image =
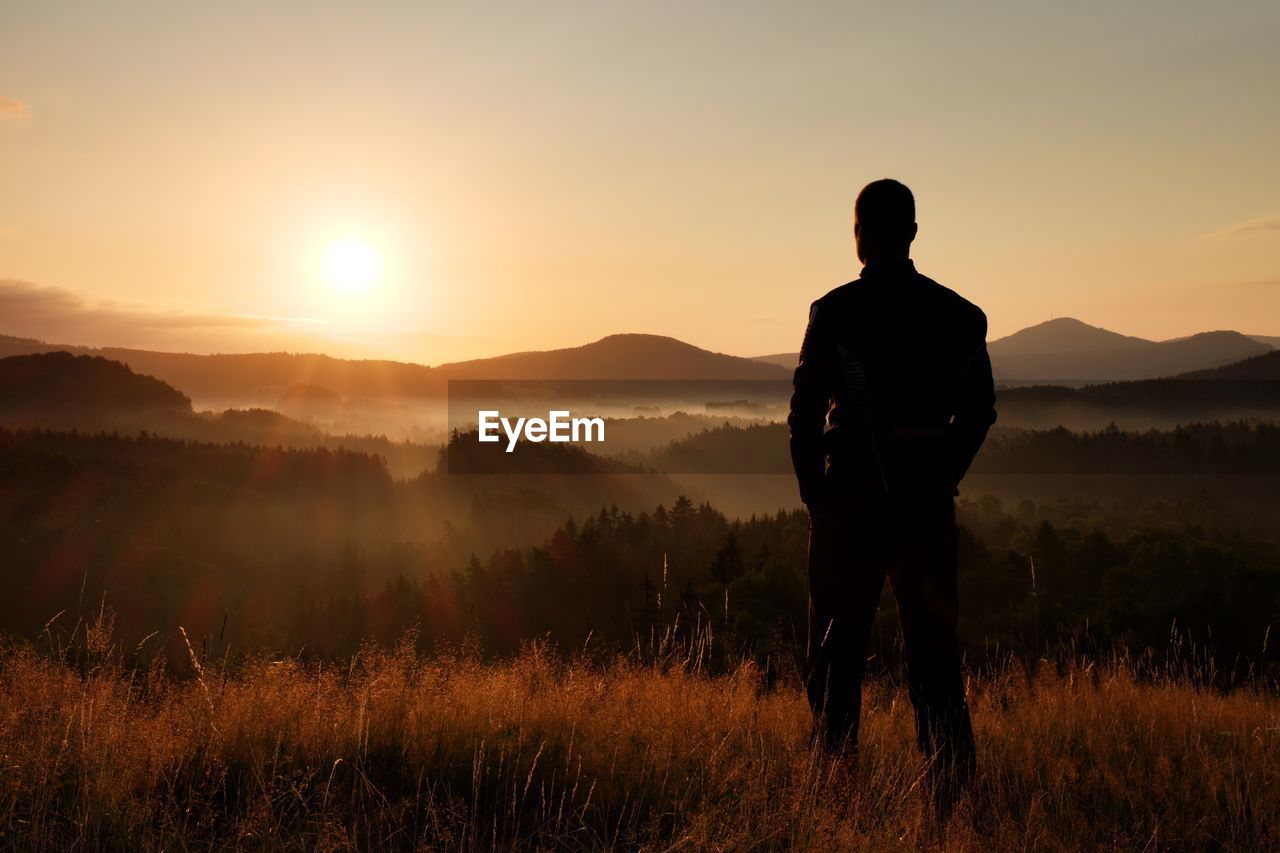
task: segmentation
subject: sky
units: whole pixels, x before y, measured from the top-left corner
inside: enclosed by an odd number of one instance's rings
[[[1280,336],[1280,3],[992,3],[524,2],[6,3],[0,28],[0,333],[67,343],[208,352],[302,350],[437,363],[513,351],[577,345],[617,332],[655,332],[737,356],[796,351],[811,300],[858,274],[851,231],[853,198],[865,182],[891,175],[916,191],[920,231],[913,253],[919,269],[985,308],[993,338],[1063,315],[1128,334],[1163,339],[1217,328]]]

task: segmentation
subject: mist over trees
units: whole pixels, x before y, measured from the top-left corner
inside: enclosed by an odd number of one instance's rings
[[[390,644],[412,629],[423,650],[473,645],[487,654],[506,655],[535,638],[574,648],[588,641],[617,648],[709,631],[722,661],[755,656],[777,670],[795,666],[804,632],[807,513],[793,509],[736,519],[684,497],[663,477],[632,474],[461,476],[434,471],[396,481],[378,456],[342,450],[220,445],[157,438],[0,429],[0,532],[8,595],[0,600],[0,631],[30,638],[68,636],[80,618],[105,605],[115,611],[121,642],[132,645],[153,632],[171,644],[180,624],[190,635],[229,651],[284,650],[327,659],[347,657],[369,639]],[[1053,649],[1168,648],[1171,633],[1200,645],[1227,670],[1272,662],[1262,640],[1280,621],[1280,533],[1241,525],[1231,502],[1212,498],[1162,501],[1155,495],[1141,503],[1077,501],[1003,503],[993,498],[961,502],[961,634],[973,661],[1008,652],[1031,655]],[[1200,425],[1168,434],[1130,435],[1113,429],[1090,437],[1060,431],[1010,436],[995,444],[987,463],[1029,468],[1233,471],[1272,464],[1278,444],[1275,427]],[[889,665],[896,655],[893,603],[886,592],[876,626],[877,665]]]

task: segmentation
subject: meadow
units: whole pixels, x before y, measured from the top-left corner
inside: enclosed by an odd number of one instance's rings
[[[716,675],[701,665],[697,650],[644,656],[585,651],[564,655],[536,643],[504,661],[463,653],[422,656],[409,640],[391,648],[367,647],[343,666],[293,659],[203,660],[191,646],[189,665],[124,663],[105,620],[83,632],[84,648],[76,655],[10,643],[0,659],[0,848],[17,849],[539,849],[1253,849],[1280,847],[1280,697],[1259,688],[1213,689],[1193,675],[1118,657],[1101,664],[1005,665],[973,673],[969,689],[981,759],[979,780],[944,825],[935,820],[927,804],[905,688],[883,675],[868,688],[859,761],[832,759],[810,747],[808,713],[798,681],[784,677],[770,685],[751,661]]]
[[[961,627],[981,766],[976,784],[944,824],[932,816],[905,687],[893,600],[886,595],[875,624],[860,760],[836,759],[813,750],[798,665],[806,616],[804,511],[786,510],[740,517],[613,476],[474,478],[429,472],[404,482],[367,452],[209,444],[158,437],[0,429],[0,559],[9,591],[0,610],[0,850],[692,849],[833,850],[1280,850],[1280,666],[1274,648],[1280,550],[1270,478],[1279,444],[1273,427],[1209,424],[1168,433],[1012,434],[993,445],[987,477],[1042,478],[1046,502],[990,496],[960,501]]]

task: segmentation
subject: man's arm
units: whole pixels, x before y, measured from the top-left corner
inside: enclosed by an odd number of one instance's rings
[[[955,479],[958,484],[963,479],[996,419],[994,383],[990,358],[985,345],[986,319],[984,315],[981,320],[982,342],[978,350],[970,360],[960,385],[953,418],[948,430]]]
[[[820,302],[811,305],[809,320],[793,380],[793,392],[787,421],[790,433],[790,452],[802,500],[807,506],[819,497],[824,487],[825,473],[825,454],[823,444],[823,433],[831,396],[830,377],[832,343],[828,329],[827,315],[820,310]]]

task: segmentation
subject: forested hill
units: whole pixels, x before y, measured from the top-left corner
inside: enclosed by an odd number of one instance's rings
[[[1233,422],[1229,423],[1192,423],[1168,430],[1122,431],[1113,426],[1092,432],[1075,432],[1062,428],[1035,430],[995,428],[975,459],[971,474],[1088,474],[1097,473],[1218,475],[1280,473],[1280,427],[1266,423]],[[791,471],[785,423],[744,426],[726,424],[671,442],[646,453],[629,453],[622,457],[633,463],[666,473],[756,473],[787,474]]]
[[[1176,377],[1180,379],[1195,380],[1254,381],[1280,383],[1280,349],[1220,367],[1211,369],[1195,371]]]
[[[55,352],[0,358],[0,414],[126,414],[152,412],[191,412],[191,402],[186,395],[163,381],[135,373],[123,364],[100,357]]]

